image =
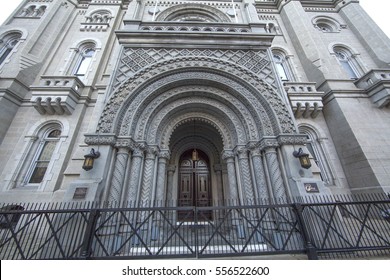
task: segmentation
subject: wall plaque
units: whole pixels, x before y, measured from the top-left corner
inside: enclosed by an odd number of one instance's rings
[[[307,193],[318,193],[320,192],[317,184],[315,183],[304,183],[304,187]]]
[[[80,188],[76,188],[73,196],[73,199],[85,199],[86,197],[87,192],[88,188],[84,187],[78,187]]]

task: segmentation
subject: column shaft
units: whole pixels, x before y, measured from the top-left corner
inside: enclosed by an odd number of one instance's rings
[[[118,207],[121,200],[121,198],[124,187],[124,182],[126,175],[127,163],[128,165],[129,152],[128,148],[126,148],[120,147],[117,152],[114,170],[113,175],[111,182],[111,187],[108,198],[109,201],[115,203]]]

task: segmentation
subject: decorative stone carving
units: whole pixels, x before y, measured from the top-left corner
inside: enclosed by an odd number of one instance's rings
[[[84,142],[89,145],[106,145],[115,146],[116,142],[117,142],[117,138],[115,135],[109,134],[87,134],[86,133]]]
[[[308,140],[306,135],[298,134],[294,134],[296,135],[280,135],[277,137],[277,141],[280,146],[285,145],[302,145],[306,144]],[[273,144],[272,146],[276,147],[277,146]]]
[[[191,58],[196,57],[204,59],[217,59],[221,61],[229,63],[233,62],[234,64],[255,74],[276,88],[276,84],[270,61],[265,50],[240,50],[188,49],[175,49],[153,48],[125,48],[122,54],[122,58],[115,75],[114,89],[118,88],[122,82],[123,82],[139,71],[149,67],[150,65],[178,58]]]
[[[243,188],[245,198],[245,205],[250,204],[250,201],[253,201],[254,197],[255,197],[254,194],[252,181],[249,164],[248,155],[248,150],[242,147],[237,150],[237,151],[240,170],[242,186]]]
[[[152,189],[154,170],[156,154],[156,149],[154,148],[148,148],[145,159],[144,167],[143,171],[142,184],[141,190],[140,201],[143,202],[151,201]]]
[[[267,161],[268,171],[270,178],[272,186],[273,194],[273,198],[277,199],[277,203],[283,202],[287,202],[287,197],[285,189],[283,180],[282,179],[282,174],[280,169],[279,162],[277,155],[277,152],[275,148],[268,146],[265,152],[265,156]]]
[[[208,22],[231,22],[230,18],[218,9],[205,4],[197,3],[186,3],[182,4],[177,4],[166,9],[159,14],[156,21],[178,21],[183,15],[188,14],[190,10],[192,13],[198,13],[207,16]]]
[[[164,73],[173,69],[188,69],[192,67],[205,67],[205,71],[199,72],[199,75],[203,75],[203,79],[210,79],[214,74],[206,69],[215,68],[220,68],[223,73],[227,71],[236,76],[241,77],[247,73],[242,69],[239,71],[234,70],[238,66],[227,65],[224,62],[221,66],[221,61],[215,60],[215,63],[211,64],[207,61],[203,61],[201,57],[193,60],[188,60],[184,62],[180,60],[170,62],[169,66],[162,62],[160,65],[155,65],[154,69],[144,75],[138,74],[120,87],[112,96],[105,109],[99,124],[99,130],[106,131],[114,129],[112,125],[120,105],[125,102],[128,106],[122,107],[127,109],[127,116],[120,116],[119,121],[122,125],[122,131],[126,132],[129,128],[129,124],[133,123],[131,114],[147,96],[156,91],[157,89],[167,85],[166,78],[162,78],[154,82],[153,86],[143,87],[142,92],[138,94],[135,93],[137,86],[152,78],[156,73]],[[294,124],[285,104],[275,91],[267,84],[260,80],[255,76],[245,76],[245,83],[249,82],[257,88],[257,92],[249,93],[247,87],[242,86],[230,77],[228,77],[214,75],[218,81],[233,88],[238,92],[242,93],[255,108],[261,116],[261,119],[266,119],[270,117],[270,106],[276,115],[272,116],[273,118],[278,117],[278,121],[273,121],[271,125],[264,123],[264,132],[268,135],[273,135],[276,133],[269,129],[280,130],[283,132],[291,133],[295,132]]]
[[[114,171],[111,183],[111,187],[108,199],[110,202],[114,202],[117,203],[121,202],[121,198],[122,192],[124,188],[124,180],[126,176],[126,171],[129,154],[129,150],[125,148],[119,148],[117,152],[117,154],[115,164]]]
[[[260,149],[254,149],[249,153],[251,154],[254,172],[255,182],[255,186],[257,187],[257,191],[260,201],[267,202],[269,201],[269,196],[267,186],[268,185],[265,176],[263,161],[262,156]]]
[[[137,196],[139,187],[139,183],[141,174],[141,170],[143,158],[144,153],[142,149],[137,148],[133,151],[132,156],[132,160],[130,174],[130,179],[129,186],[127,194],[127,202],[133,202],[137,200]]]

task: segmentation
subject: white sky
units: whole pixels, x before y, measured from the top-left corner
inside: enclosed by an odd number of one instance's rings
[[[371,16],[388,36],[390,37],[390,18],[389,20],[390,0],[360,0],[360,3],[363,7]],[[0,23],[3,23],[12,12],[12,11],[18,7],[22,0],[0,0]]]

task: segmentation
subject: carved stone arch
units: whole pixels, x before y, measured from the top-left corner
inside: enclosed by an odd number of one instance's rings
[[[245,99],[251,106],[254,110],[253,114],[258,116],[262,121],[264,135],[272,136],[282,133],[295,133],[296,131],[293,120],[289,112],[285,103],[273,87],[253,73],[235,64],[225,61],[204,57],[178,58],[157,63],[147,67],[130,78],[119,87],[111,96],[110,100],[106,105],[101,118],[99,122],[98,131],[106,133],[111,132],[127,136],[134,120],[134,114],[145,99],[159,88],[164,89],[167,85],[173,74],[179,73],[175,82],[177,86],[179,81],[193,79],[193,75],[203,76],[203,81],[212,80],[217,80],[227,88],[233,91],[238,96]],[[197,68],[198,72],[191,72],[189,71]]]
[[[62,137],[66,137],[69,135],[70,127],[69,123],[66,119],[62,119],[61,121],[53,119],[51,120],[42,120],[38,121],[32,125],[26,135],[26,137],[34,137],[45,127],[51,126],[55,126],[59,128],[61,131],[61,135]]]
[[[129,131],[129,135],[135,135],[139,134],[139,127],[145,123],[147,118],[165,104],[175,99],[182,98],[184,94],[185,96],[197,94],[203,96],[208,99],[212,99],[224,104],[230,108],[235,114],[241,116],[245,121],[245,128],[250,138],[258,138],[258,134],[273,134],[265,127],[271,127],[271,122],[263,107],[259,105],[256,98],[248,99],[245,94],[249,96],[251,94],[248,90],[240,88],[241,90],[234,89],[234,85],[228,85],[229,79],[211,73],[207,73],[207,69],[195,72],[191,69],[187,69],[188,74],[183,72],[175,74],[167,75],[163,78],[164,87],[149,94],[144,100],[140,101],[140,105],[133,108],[132,117],[128,116],[125,123],[133,123]],[[121,131],[122,134],[127,132]]]
[[[184,86],[167,91],[163,94],[161,94],[154,100],[147,102],[148,106],[140,108],[143,114],[136,118],[139,121],[133,122],[136,124],[135,133],[131,133],[136,140],[142,140],[144,135],[152,136],[155,132],[151,130],[146,131],[148,127],[153,127],[153,124],[159,124],[162,118],[161,114],[169,115],[173,115],[187,107],[189,107],[185,110],[194,110],[212,112],[213,115],[218,116],[222,119],[229,119],[234,124],[233,128],[237,133],[247,135],[249,141],[259,139],[259,130],[261,127],[257,125],[251,114],[243,104],[237,101],[238,105],[236,105],[227,99],[217,98],[222,96],[223,91],[205,86]],[[228,96],[232,99],[234,97]]]
[[[198,15],[205,19],[209,22],[231,22],[231,19],[224,13],[216,8],[204,4],[190,3],[181,4],[170,7],[160,13],[157,17],[156,21],[178,21],[187,15]]]
[[[156,139],[156,143],[160,143],[160,149],[168,149],[170,142],[171,137],[174,131],[181,125],[195,121],[193,120],[204,122],[215,128],[218,132],[222,140],[223,146],[228,149],[232,149],[237,143],[246,141],[243,139],[239,139],[240,136],[244,138],[244,135],[238,135],[232,128],[233,125],[221,120],[213,115],[204,113],[189,113],[185,114],[179,115],[177,117],[172,119],[164,125],[160,127],[156,134],[152,137]]]

